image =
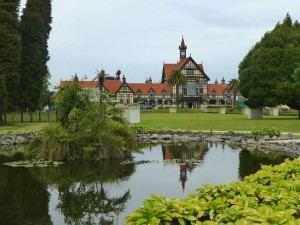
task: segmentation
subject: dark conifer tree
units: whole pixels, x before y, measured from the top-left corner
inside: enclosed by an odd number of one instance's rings
[[[28,109],[31,112],[39,108],[41,97],[44,90],[44,85],[45,79],[49,79],[49,73],[47,63],[50,59],[48,49],[48,41],[51,28],[52,17],[51,16],[51,0],[28,0],[22,14],[20,24],[20,32],[22,39],[21,64],[21,76],[19,88],[19,105],[22,110]]]
[[[300,45],[299,36],[298,21],[293,25],[290,15],[288,13],[282,23],[278,23],[272,31],[265,34],[262,38],[249,52],[242,61],[239,66],[240,92],[247,99],[246,104],[251,108],[263,107],[264,106],[274,107],[281,104],[285,104],[289,98],[286,94],[287,92],[283,87],[283,82],[292,82],[292,75],[295,69],[299,68],[300,56]]]
[[[15,108],[16,100],[17,87],[19,83],[20,69],[20,60],[21,40],[18,29],[19,28],[18,13],[20,4],[20,0],[1,0],[0,3],[0,124],[3,123],[3,114],[8,110],[12,110]]]

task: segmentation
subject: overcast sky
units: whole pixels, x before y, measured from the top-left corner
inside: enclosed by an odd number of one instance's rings
[[[49,43],[50,60],[48,64],[51,75],[50,81],[53,86],[58,85],[60,80],[69,80],[76,72],[80,78],[85,76],[89,79],[93,79],[96,75],[97,70],[104,69],[108,74],[114,75],[119,68],[126,77],[128,82],[143,82],[151,75],[153,82],[160,82],[162,71],[163,63],[176,63],[179,58],[179,47],[182,35],[187,46],[187,55],[191,55],[196,62],[203,63],[205,71],[213,83],[216,78],[220,81],[224,75],[226,82],[234,78],[238,78],[238,65],[251,48],[267,31],[271,31],[278,22],[282,22],[288,12],[293,21],[300,20],[300,5],[299,0],[215,0],[208,1],[202,0],[52,0],[52,12],[53,20]],[[21,8],[25,6],[26,0],[21,0]]]

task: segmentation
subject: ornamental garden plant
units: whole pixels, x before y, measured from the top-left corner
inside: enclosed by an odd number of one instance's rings
[[[300,188],[300,157],[292,161],[287,159],[283,163],[276,166],[262,166],[261,170],[255,174],[247,177],[241,182],[236,182],[214,186],[210,185],[204,185],[191,194],[185,199],[170,199],[160,196],[153,195],[144,201],[142,207],[129,215],[126,219],[126,225],[140,225],[144,224],[155,225],[170,224],[190,225],[238,224],[273,224],[288,224],[292,225],[296,224],[300,224],[300,200],[299,196]]]

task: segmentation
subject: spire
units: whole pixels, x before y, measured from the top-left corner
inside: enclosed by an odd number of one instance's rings
[[[123,73],[122,82],[125,83],[126,83],[126,78],[124,74]]]
[[[185,44],[183,36],[182,35],[181,45],[179,46],[180,54],[180,59],[185,58],[186,58],[186,52],[187,46]]]
[[[225,84],[225,80],[223,75],[222,81],[221,79],[222,84]]]
[[[182,35],[181,45],[179,47],[180,50],[186,50],[187,48],[187,46],[185,44],[183,36]]]
[[[152,83],[152,79],[150,74],[149,81],[149,83]]]
[[[215,83],[216,84],[218,84],[218,80],[216,78]]]
[[[116,79],[119,80],[120,80],[121,70],[119,68],[116,73]]]

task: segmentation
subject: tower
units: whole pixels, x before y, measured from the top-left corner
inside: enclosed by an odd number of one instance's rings
[[[182,36],[181,45],[179,46],[180,54],[180,59],[185,59],[186,57],[186,52],[187,46],[185,44],[184,39]]]

